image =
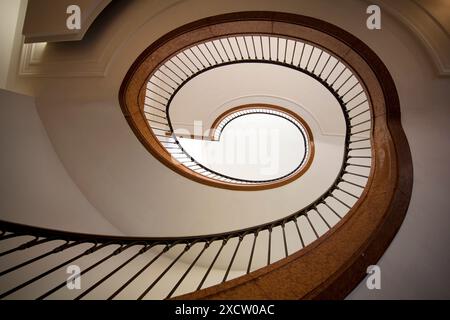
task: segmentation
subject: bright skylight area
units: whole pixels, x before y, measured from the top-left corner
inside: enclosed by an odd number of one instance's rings
[[[307,154],[307,138],[303,127],[299,124],[278,115],[265,113],[252,113],[239,116],[226,123],[222,130],[218,141],[183,138],[179,138],[180,143],[184,150],[200,163],[209,169],[223,175],[237,179],[259,181],[278,179],[293,173],[303,164]]]

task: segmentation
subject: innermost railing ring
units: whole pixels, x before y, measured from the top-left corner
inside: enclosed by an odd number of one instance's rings
[[[296,127],[302,137],[303,145],[305,151],[297,166],[289,172],[276,178],[263,180],[261,179],[255,180],[251,180],[228,176],[222,173],[219,173],[208,167],[199,163],[188,167],[201,173],[217,174],[219,181],[230,182],[235,182],[245,184],[268,183],[275,183],[289,179],[291,182],[299,177],[309,168],[314,157],[314,141],[312,132],[306,121],[297,114],[287,109],[277,106],[266,104],[249,104],[232,108],[219,115],[214,121],[210,129],[206,131],[204,136],[199,136],[174,133],[169,135],[176,139],[177,144],[182,151],[184,155],[193,158],[182,145],[178,138],[186,138],[215,141],[219,141],[223,131],[233,120],[247,115],[256,114],[264,114],[279,117],[289,122]],[[180,154],[176,148],[166,150],[176,158]]]

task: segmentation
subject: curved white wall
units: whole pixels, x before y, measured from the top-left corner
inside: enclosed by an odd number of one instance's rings
[[[2,153],[0,157],[0,219],[31,225],[72,231],[92,233],[120,234],[119,230],[111,225],[86,199],[68,175],[55,153],[35,108],[34,98],[0,89],[0,147]]]
[[[11,63],[11,57],[13,49],[14,41],[14,37],[16,29],[18,22],[19,10],[21,5],[21,1],[13,0],[4,0],[0,2],[0,12],[2,12],[2,19],[0,19],[0,41],[1,45],[0,56],[0,88],[5,88]]]

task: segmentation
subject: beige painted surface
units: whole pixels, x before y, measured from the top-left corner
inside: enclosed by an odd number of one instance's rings
[[[40,42],[63,41],[74,41],[82,39],[84,35],[101,11],[109,4],[111,0],[60,0],[56,1],[52,0],[28,0],[28,4],[22,32],[25,37],[25,42]],[[66,22],[73,12],[72,9],[67,13],[69,6],[77,5],[80,10],[80,29],[68,29]]]
[[[115,234],[113,233],[122,233],[108,222],[84,196],[68,175],[63,165],[58,158],[36,111],[34,98],[10,92],[0,89],[0,147],[1,151],[0,162],[0,220],[16,222],[50,228],[81,232]]]
[[[0,88],[6,88],[7,78],[11,63],[11,58],[14,42],[14,36],[17,24],[18,24],[18,17],[20,5],[21,2],[17,0],[5,0],[0,2],[0,13],[1,11],[0,27]]]

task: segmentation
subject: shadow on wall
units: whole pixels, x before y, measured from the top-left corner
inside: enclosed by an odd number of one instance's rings
[[[121,232],[108,222],[89,202],[70,178],[55,152],[40,119],[35,107],[34,98],[0,89],[0,148],[2,152],[0,159],[0,219],[15,222],[58,229],[92,233],[121,234]]]

